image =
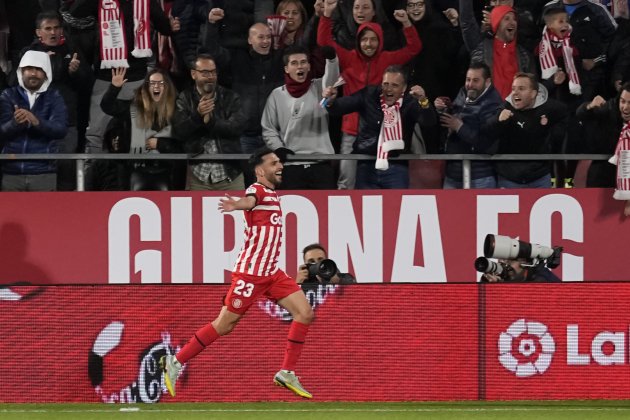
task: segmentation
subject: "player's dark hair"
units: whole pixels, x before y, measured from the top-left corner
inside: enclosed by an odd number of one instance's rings
[[[273,152],[273,150],[266,146],[264,146],[254,151],[248,160],[248,166],[251,171],[255,177],[255,169],[258,165],[262,164],[265,156]]]
[[[627,91],[625,92],[630,92],[630,82],[625,82],[621,87],[620,92]]]

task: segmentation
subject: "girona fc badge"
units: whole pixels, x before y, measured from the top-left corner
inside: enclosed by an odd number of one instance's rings
[[[384,117],[383,124],[387,127],[392,127],[396,122],[396,116],[394,112],[388,110],[384,112]]]

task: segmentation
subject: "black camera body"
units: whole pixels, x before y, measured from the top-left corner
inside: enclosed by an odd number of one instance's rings
[[[305,263],[309,274],[308,281],[311,282],[318,282],[318,275],[324,282],[328,282],[338,271],[336,263],[330,259],[325,259],[320,261],[312,263]]]

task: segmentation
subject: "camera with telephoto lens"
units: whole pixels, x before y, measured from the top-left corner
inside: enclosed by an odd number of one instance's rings
[[[314,282],[318,282],[317,276],[326,282],[330,281],[330,280],[338,271],[336,263],[330,259],[325,259],[320,261],[312,263],[305,263],[309,274],[308,280]]]
[[[517,240],[507,236],[488,234],[485,239],[484,244],[484,256],[487,258],[492,258],[508,260],[525,259],[530,266],[543,265],[549,268],[555,268],[559,266],[561,259],[562,247],[549,247]]]
[[[475,269],[479,272],[486,274],[490,274],[495,275],[499,277],[501,281],[509,281],[514,270],[509,264],[502,262],[495,262],[484,257],[478,257],[474,263]],[[484,276],[482,281],[488,281]]]

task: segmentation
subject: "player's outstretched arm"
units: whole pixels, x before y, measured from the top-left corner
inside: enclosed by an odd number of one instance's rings
[[[248,210],[252,209],[256,205],[256,201],[255,197],[251,196],[247,196],[242,198],[236,198],[229,196],[227,193],[226,196],[219,201],[218,208],[222,213],[226,212],[230,212],[236,210]]]

